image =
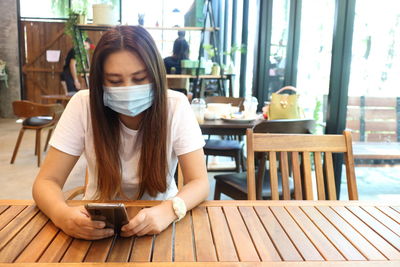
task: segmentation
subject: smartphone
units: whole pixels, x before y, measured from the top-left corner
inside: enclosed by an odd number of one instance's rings
[[[84,206],[89,213],[92,220],[100,221],[104,221],[106,225],[105,228],[114,228],[114,233],[119,234],[121,230],[121,227],[129,222],[128,215],[124,204],[120,203],[89,203]]]

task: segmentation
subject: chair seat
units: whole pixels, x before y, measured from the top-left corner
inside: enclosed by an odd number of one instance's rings
[[[238,150],[242,149],[242,145],[239,141],[233,140],[216,140],[210,139],[212,140],[207,140],[205,146],[203,147],[204,149],[217,150]]]
[[[240,173],[235,173],[216,175],[214,176],[214,180],[222,182],[225,185],[231,186],[238,190],[243,192],[243,193],[247,194],[247,172],[242,172]],[[270,199],[271,197],[270,180],[268,171],[266,171],[264,177],[263,182],[262,195],[263,199]],[[278,187],[279,195],[282,196],[282,179],[280,174],[278,174]],[[289,177],[289,187],[291,195],[294,191],[294,186],[293,179]],[[256,178],[258,173],[256,172]]]
[[[48,117],[48,118],[41,116],[39,117],[31,117],[24,120],[22,124],[24,126],[42,126],[48,124],[52,121],[52,117]]]

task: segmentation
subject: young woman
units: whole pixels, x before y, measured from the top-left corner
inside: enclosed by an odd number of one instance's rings
[[[175,220],[181,218],[186,210],[190,210],[208,197],[209,187],[202,148],[204,144],[201,132],[187,99],[183,94],[166,89],[166,74],[162,59],[153,40],[143,27],[119,26],[105,33],[96,48],[93,57],[90,74],[90,90],[81,90],[71,99],[61,118],[50,142],[51,147],[33,186],[33,196],[38,206],[58,227],[71,236],[87,239],[100,239],[113,235],[113,230],[104,228],[104,222],[91,221],[84,207],[69,207],[63,197],[62,188],[71,170],[83,152],[88,162],[88,181],[84,198],[105,201],[115,199],[142,199],[167,200],[154,207],[143,209],[122,228],[122,236],[141,235],[159,233]],[[178,193],[173,177],[178,161],[182,169],[185,185]]]

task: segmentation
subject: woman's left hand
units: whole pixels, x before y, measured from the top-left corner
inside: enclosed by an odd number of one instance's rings
[[[140,236],[151,234],[158,234],[164,230],[177,218],[172,207],[172,203],[170,200],[162,203],[156,206],[149,208],[142,209],[135,217],[130,220],[128,224],[124,225],[121,229],[121,236],[127,237],[135,235]]]

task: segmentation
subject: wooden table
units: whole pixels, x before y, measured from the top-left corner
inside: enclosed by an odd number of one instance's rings
[[[55,227],[53,223],[29,201],[0,200],[0,263],[14,262],[16,266],[24,266],[30,262],[38,262],[37,266],[104,266],[128,266],[119,262],[135,262],[140,266],[172,266],[172,264],[182,266],[367,266],[400,266],[400,203],[390,205],[381,202],[297,201],[208,201],[193,210],[181,221],[169,227],[157,236],[122,238],[110,238],[97,241],[88,241],[71,238]],[[141,208],[159,203],[154,201],[137,201],[128,203],[130,216],[134,216]],[[70,205],[81,205],[84,201],[71,201]],[[72,265],[72,261],[80,264]]]

